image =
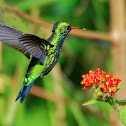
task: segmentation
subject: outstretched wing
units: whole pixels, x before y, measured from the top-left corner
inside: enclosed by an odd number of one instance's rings
[[[31,55],[32,53],[33,57],[40,59],[40,60],[42,63],[43,65],[46,57],[46,47],[48,44],[51,48],[52,47],[54,46],[52,45],[47,41],[38,37],[34,35],[28,34],[26,34],[19,37],[19,39],[20,43],[24,46],[25,50],[27,50]]]
[[[46,54],[46,50],[45,48],[48,44],[51,48],[52,47],[54,46],[50,44],[50,43],[45,40],[38,37],[34,35],[29,34],[25,34],[22,32],[10,27],[0,23],[0,41],[1,41],[9,46],[10,46],[24,54],[26,57],[30,58],[30,54],[32,54],[32,56],[37,58],[41,60],[39,61],[41,61],[43,65],[45,60]]]
[[[1,41],[9,46],[10,46],[21,52],[26,56],[29,58],[30,58],[30,53],[26,52],[28,51],[26,50],[25,49],[19,41],[19,39],[17,39],[25,33],[23,33],[15,29],[0,23],[0,41]]]

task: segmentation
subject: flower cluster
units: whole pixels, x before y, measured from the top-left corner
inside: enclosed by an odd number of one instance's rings
[[[82,87],[83,90],[87,88],[94,87],[98,90],[99,90],[104,93],[105,93],[104,98],[107,98],[109,96],[113,96],[114,94],[117,90],[118,89],[116,89],[118,85],[121,81],[118,77],[119,76],[115,76],[106,74],[106,72],[100,70],[100,68],[98,68],[98,69],[94,71],[90,70],[89,73],[90,74],[82,75],[82,77],[83,79],[80,84],[84,85]]]

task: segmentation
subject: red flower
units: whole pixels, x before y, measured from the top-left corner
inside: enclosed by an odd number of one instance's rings
[[[100,70],[100,68],[98,68],[98,69],[94,71],[90,70],[89,73],[90,74],[82,75],[82,77],[83,79],[80,84],[84,85],[82,87],[83,91],[84,90],[87,88],[94,87],[98,87],[98,91],[99,90],[104,93],[105,93],[105,97],[111,96],[115,95],[114,94],[117,90],[116,88],[121,81],[118,77],[119,76],[115,76],[107,74],[106,73],[106,72]]]

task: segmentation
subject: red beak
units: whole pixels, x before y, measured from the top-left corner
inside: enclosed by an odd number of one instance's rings
[[[71,30],[76,29],[80,29],[87,30],[85,28],[73,27],[71,27]]]

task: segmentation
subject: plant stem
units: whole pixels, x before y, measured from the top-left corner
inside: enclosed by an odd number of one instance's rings
[[[119,110],[116,105],[114,100],[113,97],[108,97],[106,101],[108,103],[117,111],[119,111]]]

